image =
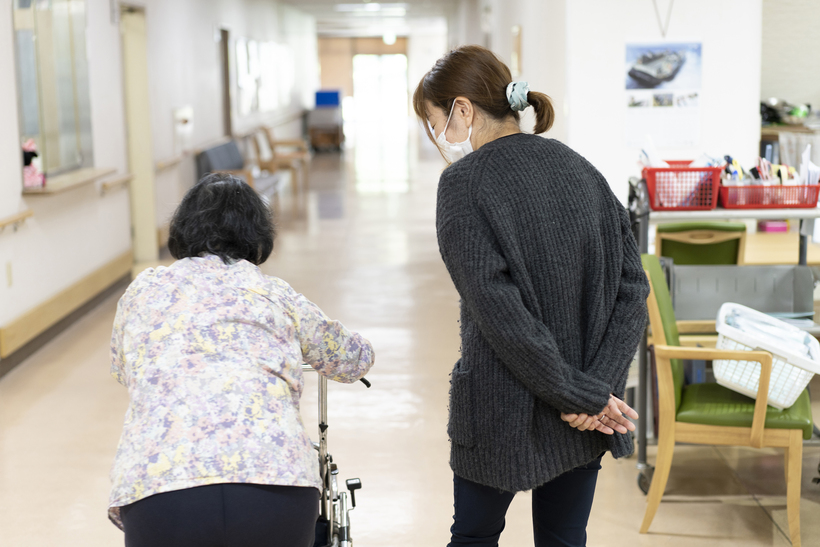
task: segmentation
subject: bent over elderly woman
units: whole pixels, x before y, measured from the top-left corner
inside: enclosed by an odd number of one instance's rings
[[[491,51],[478,46],[463,46],[442,57],[422,79],[414,93],[414,110],[450,165],[441,175],[438,190],[436,224],[440,253],[461,298],[461,356],[451,375],[449,427],[455,510],[450,546],[497,546],[508,507],[517,491],[531,490],[535,546],[583,546],[601,457],[607,451],[620,458],[633,450],[628,431],[635,426],[622,415],[637,416],[619,397],[624,393],[628,369],[646,325],[646,300],[649,290],[627,214],[602,175],[588,161],[560,142],[521,132],[518,113],[531,106],[535,114],[535,133],[547,132],[555,116],[548,96],[530,90],[526,82],[513,82],[510,71]]]
[[[231,175],[208,174],[185,195],[171,222],[169,248],[176,261],[170,266],[146,270],[133,281],[119,303],[112,336],[112,375],[128,389],[130,401],[113,469],[109,516],[124,532],[127,547],[242,546],[312,547],[321,487],[317,457],[300,417],[299,402],[303,387],[302,362],[335,381],[351,383],[364,376],[375,361],[371,343],[332,319],[281,279],[263,274],[259,267],[273,251],[274,230],[270,210],[253,188]]]

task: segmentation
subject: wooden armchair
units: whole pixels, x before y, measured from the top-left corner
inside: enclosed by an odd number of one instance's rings
[[[661,224],[657,226],[655,250],[655,255],[673,258],[675,265],[701,265],[744,264],[746,227],[745,223],[727,222],[686,222],[682,223]]]
[[[274,139],[272,128],[262,127],[253,133],[252,141],[259,167],[272,173],[281,170],[288,170],[290,174],[292,187],[294,195],[298,192],[299,184],[297,176],[297,170],[301,169],[305,188],[307,188],[308,180],[308,164],[310,156],[307,142],[301,139],[279,140]]]
[[[680,347],[677,328],[668,289],[657,257],[643,254],[642,261],[650,283],[651,291],[647,301],[650,322],[653,333],[659,396],[659,428],[656,466],[647,498],[647,506],[640,532],[647,533],[659,506],[669,475],[676,442],[696,444],[762,447],[781,447],[785,449],[785,471],[787,487],[787,513],[791,540],[794,547],[800,547],[800,531],[799,516],[803,439],[810,439],[812,432],[812,417],[808,392],[804,391],[792,407],[781,411],[766,405],[772,366],[772,354],[761,351],[741,351]],[[757,399],[752,399],[714,383],[683,385],[683,371],[681,359],[734,359],[760,363],[761,371]]]

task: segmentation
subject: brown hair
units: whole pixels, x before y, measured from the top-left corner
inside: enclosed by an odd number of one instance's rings
[[[519,113],[512,110],[506,95],[506,87],[513,80],[509,68],[491,51],[483,47],[475,45],[467,45],[453,50],[437,61],[433,67],[420,81],[413,95],[413,104],[415,112],[421,120],[426,120],[428,101],[448,114],[456,97],[462,96],[468,99],[485,114],[498,121],[513,117],[516,122],[520,121]],[[555,117],[554,110],[549,97],[542,93],[529,91],[526,101],[535,109],[536,119],[534,131],[537,134],[547,132],[552,125]],[[423,123],[426,131],[431,140],[435,143],[435,137],[431,132],[429,124]]]

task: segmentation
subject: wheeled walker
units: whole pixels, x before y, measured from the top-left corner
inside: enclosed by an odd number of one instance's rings
[[[339,470],[332,457],[328,452],[327,443],[328,420],[327,415],[327,377],[318,374],[318,403],[319,441],[312,444],[318,452],[320,473],[323,483],[323,487],[320,502],[320,514],[317,522],[314,547],[352,547],[352,542],[349,512],[355,507],[355,491],[362,487],[361,479],[355,478],[346,480],[346,485],[349,492],[339,491],[337,480]],[[317,372],[308,365],[302,365],[303,371]],[[363,377],[360,381],[370,388],[370,383]]]

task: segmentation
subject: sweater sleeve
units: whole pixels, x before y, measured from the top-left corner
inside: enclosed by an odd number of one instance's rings
[[[602,411],[608,401],[611,389],[608,383],[570,366],[564,359],[552,334],[545,324],[532,315],[524,304],[520,293],[512,278],[492,230],[474,207],[466,207],[463,201],[447,199],[447,192],[459,184],[444,184],[445,172],[439,192],[439,202],[437,216],[437,230],[441,255],[468,312],[476,323],[481,333],[504,364],[536,396],[561,412],[596,414]]]
[[[622,396],[626,378],[637,347],[645,331],[647,316],[646,300],[649,294],[649,284],[643,269],[638,247],[630,228],[628,212],[618,203],[623,253],[621,274],[616,301],[601,343],[587,371],[591,375],[607,383],[614,394]]]

